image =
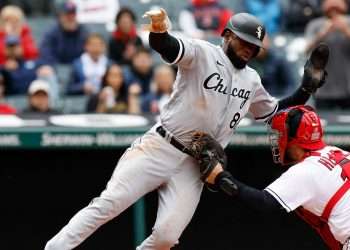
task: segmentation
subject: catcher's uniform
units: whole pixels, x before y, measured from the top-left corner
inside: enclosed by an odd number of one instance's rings
[[[199,201],[203,185],[200,179],[199,169],[192,157],[178,150],[189,142],[191,138],[190,133],[197,130],[201,130],[216,138],[221,145],[225,147],[229,143],[231,135],[241,119],[250,111],[256,119],[265,120],[276,112],[278,104],[277,100],[269,95],[262,86],[259,75],[252,69],[247,67],[241,70],[235,69],[222,48],[200,40],[179,39],[180,49],[176,60],[170,63],[178,64],[178,72],[172,95],[161,115],[161,122],[155,126],[128,149],[120,160],[106,188],[99,197],[94,199],[93,202],[76,214],[71,220],[46,246],[46,250],[57,249],[62,250],[71,249],[79,244],[100,226],[116,216],[146,193],[158,188],[159,200],[157,219],[152,234],[137,248],[141,250],[152,249],[169,249],[176,244],[182,232],[190,221]]]
[[[328,146],[288,169],[283,175],[268,186],[265,190],[275,197],[278,202],[289,212],[298,208],[299,215],[306,219],[312,226],[321,231],[321,235],[327,243],[330,243],[332,236],[338,241],[346,247],[350,243],[347,241],[350,237],[350,178],[349,153],[333,146]],[[337,163],[337,155],[340,151],[342,155]],[[328,225],[318,226],[325,220]],[[330,232],[325,232],[327,226],[329,226]],[[321,218],[317,221],[316,216]]]

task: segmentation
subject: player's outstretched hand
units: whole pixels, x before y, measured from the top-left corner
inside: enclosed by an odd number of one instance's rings
[[[170,29],[171,24],[166,11],[162,8],[158,9],[160,10],[151,10],[146,12],[143,16],[143,18],[150,18],[151,22],[150,24],[144,25],[143,29],[155,33],[164,33],[169,29]]]
[[[324,43],[321,43],[312,51],[310,57],[306,62],[304,66],[304,75],[302,81],[302,88],[307,92],[311,94],[316,92],[316,90],[322,86],[326,82],[327,72],[325,68],[328,62],[329,54],[330,53],[328,45]]]

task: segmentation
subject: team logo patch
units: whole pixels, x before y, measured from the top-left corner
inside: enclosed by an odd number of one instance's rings
[[[262,32],[262,26],[258,26],[256,31],[257,37],[260,41],[261,40]]]

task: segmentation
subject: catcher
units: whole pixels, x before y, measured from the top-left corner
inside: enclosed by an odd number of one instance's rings
[[[225,170],[226,158],[222,147],[212,138],[208,134],[199,133],[193,134],[192,149],[199,163],[203,181],[212,188],[222,190],[230,196],[238,199],[250,206],[262,211],[271,212],[283,209],[289,212],[296,210],[296,213],[316,230],[331,250],[350,250],[350,153],[334,146],[326,145],[323,139],[323,130],[318,116],[310,106],[295,106],[281,111],[270,120],[270,141],[274,162],[284,165],[293,165],[280,177],[263,190],[258,190],[235,179],[230,173]]]

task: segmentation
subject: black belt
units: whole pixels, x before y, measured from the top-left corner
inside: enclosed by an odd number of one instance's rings
[[[190,150],[181,142],[173,136],[166,131],[162,126],[158,126],[156,129],[156,132],[162,136],[164,138],[171,144],[176,148],[181,151],[191,156],[192,156],[192,154]]]

